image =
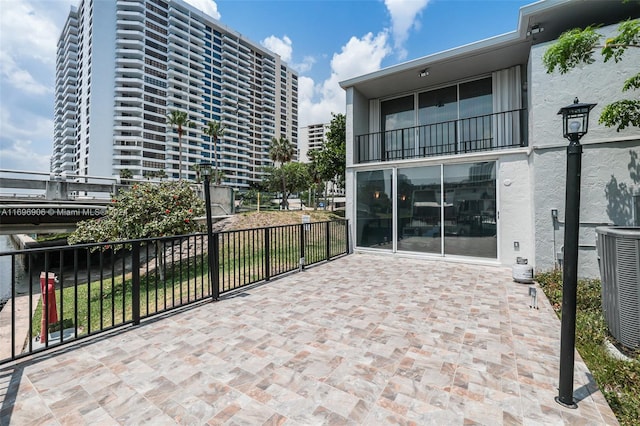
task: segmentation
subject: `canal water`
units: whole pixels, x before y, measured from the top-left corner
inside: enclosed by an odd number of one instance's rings
[[[5,256],[0,256],[0,305],[3,305],[7,300],[11,298],[12,290],[12,256],[9,255]],[[25,268],[24,261],[22,256],[14,256],[15,262],[14,268],[15,272],[14,283],[16,296],[29,294],[29,276],[28,272]],[[0,235],[0,252],[10,252],[18,249],[13,242],[9,235]],[[33,291],[35,292],[39,291],[39,270],[34,270],[31,280]]]
[[[11,256],[0,256],[0,306],[3,301],[10,298],[11,294],[11,274],[12,270],[11,265]],[[0,252],[12,251],[16,249],[9,235],[0,235]],[[18,278],[23,280],[27,277],[23,272],[23,267],[16,267]]]

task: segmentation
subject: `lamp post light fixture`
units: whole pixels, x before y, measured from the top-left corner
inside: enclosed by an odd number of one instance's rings
[[[559,394],[555,399],[557,403],[568,408],[578,408],[573,396],[575,337],[577,280],[580,197],[581,158],[583,150],[579,140],[588,132],[588,121],[589,113],[596,104],[579,103],[578,97],[574,99],[574,104],[561,108],[558,114],[563,115],[563,136],[570,141],[567,151],[564,246],[562,306],[559,381]]]
[[[209,280],[212,291],[212,300],[218,300],[219,296],[219,291],[218,264],[217,255],[218,251],[215,249],[217,244],[217,236],[214,237],[213,233],[211,205],[211,200],[210,187],[212,174],[211,163],[199,163],[200,167],[200,171],[204,179],[205,210],[206,214],[207,232],[208,269],[209,275]]]

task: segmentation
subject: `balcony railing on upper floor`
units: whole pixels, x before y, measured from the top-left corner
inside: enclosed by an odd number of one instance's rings
[[[373,133],[356,136],[355,143],[355,163],[381,162],[437,156],[456,155],[476,152],[506,149],[527,146],[527,121],[526,109],[519,109],[509,111],[394,130]]]

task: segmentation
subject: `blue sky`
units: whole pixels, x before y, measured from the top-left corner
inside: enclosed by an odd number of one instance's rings
[[[277,53],[299,72],[299,125],[330,121],[331,112],[344,112],[344,93],[337,83],[343,80],[437,52],[516,30],[519,8],[533,0],[337,0],[185,0],[241,34]],[[56,43],[70,6],[79,4],[77,0],[0,0],[0,169],[48,171],[53,138],[53,99]]]

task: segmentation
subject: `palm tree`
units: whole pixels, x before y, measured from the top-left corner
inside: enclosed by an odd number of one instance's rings
[[[133,178],[133,172],[129,169],[121,169],[119,172],[120,178],[124,180],[129,180]]]
[[[283,136],[278,139],[272,137],[271,145],[269,151],[270,159],[274,162],[280,163],[280,169],[286,163],[292,161],[294,154],[294,148],[290,141]],[[282,179],[282,186],[283,208],[287,210],[288,206],[286,198],[286,183],[284,171],[281,172]]]
[[[217,142],[224,134],[226,129],[225,128],[220,121],[209,121],[206,126],[204,130],[206,135],[210,136],[213,141],[214,147],[214,162],[215,164],[214,181],[216,184],[220,184],[220,173],[218,172],[217,149]]]
[[[193,123],[189,120],[187,112],[183,111],[176,110],[172,110],[168,117],[168,123],[172,126],[177,129],[179,146],[179,179],[182,179],[182,143],[183,127],[193,127]]]

